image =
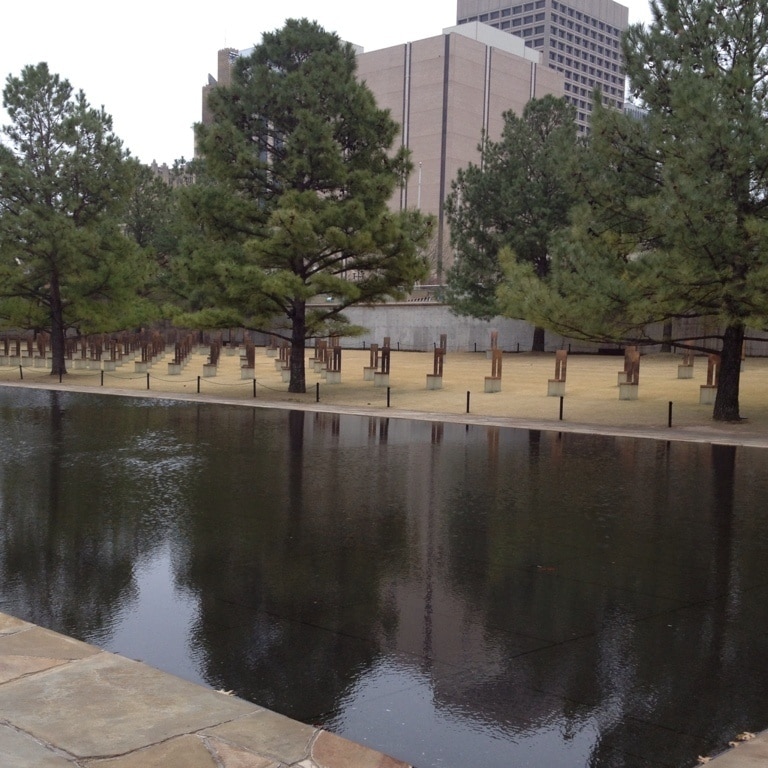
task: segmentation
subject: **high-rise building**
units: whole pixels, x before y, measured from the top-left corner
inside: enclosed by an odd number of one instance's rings
[[[584,132],[588,129],[594,90],[600,90],[604,104],[617,109],[623,109],[625,92],[625,72],[621,49],[621,37],[628,25],[628,8],[611,0],[463,0],[457,0],[457,24],[481,22],[522,38],[527,46],[541,52],[544,64],[564,75],[564,97],[576,107],[578,127]]]

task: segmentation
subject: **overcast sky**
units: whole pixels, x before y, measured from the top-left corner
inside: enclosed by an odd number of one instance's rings
[[[104,107],[113,118],[115,133],[141,162],[171,163],[179,157],[191,158],[193,149],[192,125],[201,117],[201,89],[210,73],[216,76],[216,53],[223,47],[248,48],[259,41],[261,33],[281,28],[286,18],[307,17],[368,51],[436,35],[456,22],[456,0],[390,0],[369,6],[372,13],[366,17],[352,0],[255,0],[217,0],[198,6],[160,0],[134,0],[130,5],[91,0],[37,0],[27,3],[5,2],[0,23],[0,81],[4,87],[7,75],[17,76],[25,65],[46,61],[52,71],[68,79],[76,90],[82,90],[91,104]],[[648,0],[625,0],[631,23],[650,21]],[[0,108],[0,125],[8,122],[7,114]]]

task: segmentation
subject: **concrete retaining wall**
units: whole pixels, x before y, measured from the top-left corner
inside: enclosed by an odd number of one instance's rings
[[[448,351],[484,351],[490,348],[491,331],[498,331],[498,347],[506,352],[531,351],[533,336],[533,325],[524,321],[498,317],[490,321],[455,315],[446,305],[434,303],[392,303],[373,307],[354,307],[344,311],[351,323],[368,328],[368,333],[358,337],[344,337],[341,342],[343,347],[369,347],[371,343],[381,344],[384,337],[389,335],[393,349],[427,351],[439,345],[441,333],[447,335]],[[598,345],[569,339],[547,332],[545,339],[545,345],[547,352],[565,348],[573,352],[598,352]]]

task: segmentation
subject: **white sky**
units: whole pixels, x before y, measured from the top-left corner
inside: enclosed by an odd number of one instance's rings
[[[75,90],[83,90],[90,104],[103,107],[112,115],[114,131],[141,162],[171,163],[180,156],[191,158],[193,150],[192,125],[201,118],[201,89],[210,73],[216,76],[216,52],[223,47],[247,48],[259,42],[261,33],[281,28],[286,18],[307,17],[368,51],[436,35],[456,22],[456,0],[388,0],[370,6],[372,13],[366,17],[354,0],[272,0],[213,0],[198,6],[165,0],[134,0],[129,4],[87,0],[37,0],[27,3],[5,2],[0,20],[0,89],[9,75],[18,76],[24,66],[46,61],[52,71],[69,80]],[[629,23],[650,21],[649,0],[622,0],[630,8]],[[0,108],[0,125],[8,122],[7,114]]]

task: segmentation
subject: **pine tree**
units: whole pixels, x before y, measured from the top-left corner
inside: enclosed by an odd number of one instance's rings
[[[481,164],[470,164],[458,172],[446,205],[456,262],[448,275],[447,301],[457,313],[488,319],[501,313],[495,292],[504,277],[498,255],[502,248],[509,248],[520,262],[530,264],[538,278],[545,278],[549,274],[551,241],[556,232],[566,225],[568,212],[575,200],[568,164],[578,142],[574,110],[562,99],[546,96],[528,102],[521,116],[509,111],[504,114],[504,127],[500,141],[485,140],[480,148],[482,159]],[[544,350],[544,329],[536,328],[532,347],[536,352]]]
[[[692,346],[721,354],[720,379],[712,417],[717,420],[738,421],[740,362],[746,327],[765,327],[768,310],[768,87],[768,18],[764,3],[753,0],[657,0],[651,4],[654,18],[650,27],[631,26],[624,41],[627,70],[635,97],[647,107],[647,117],[640,121],[597,106],[593,117],[591,143],[585,158],[583,182],[589,202],[574,214],[574,226],[555,261],[550,290],[543,290],[510,263],[503,301],[560,331],[589,338],[661,342],[649,335],[649,324],[702,317],[714,330]]]
[[[138,321],[142,310],[135,289],[146,279],[146,267],[135,247],[121,232],[119,214],[129,191],[131,177],[121,143],[111,131],[111,118],[102,110],[91,108],[82,92],[74,93],[69,82],[50,72],[46,63],[25,67],[19,77],[8,77],[2,100],[12,122],[2,128],[6,141],[0,145],[0,322],[8,328],[50,330],[54,375],[65,374],[65,337],[70,328],[87,333],[121,329]]]
[[[347,326],[342,310],[354,304],[376,302],[402,294],[427,272],[418,246],[425,243],[432,223],[415,212],[391,213],[386,205],[409,167],[405,151],[390,151],[398,129],[388,112],[378,109],[371,91],[355,77],[356,58],[352,47],[308,20],[289,20],[282,29],[265,35],[260,45],[236,61],[231,86],[215,88],[208,100],[214,123],[196,129],[203,166],[200,182],[188,191],[186,203],[197,234],[187,239],[187,263],[199,324],[237,325],[281,334],[291,342],[290,392],[305,392],[304,352],[306,339],[328,333],[351,334],[357,330]],[[329,296],[334,300],[307,308],[313,298]]]

